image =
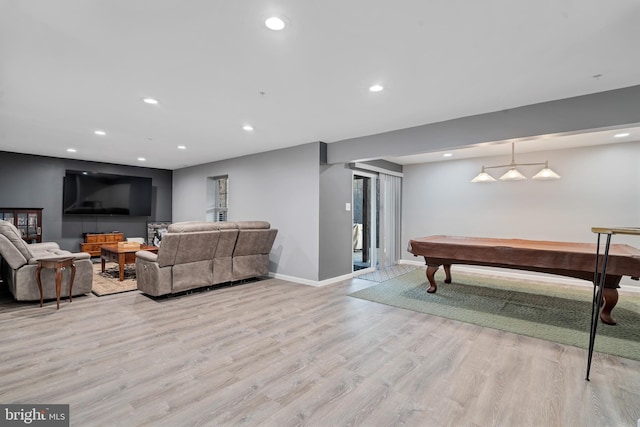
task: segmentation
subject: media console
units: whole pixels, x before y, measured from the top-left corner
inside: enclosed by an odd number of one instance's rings
[[[85,252],[89,253],[92,257],[101,255],[101,248],[103,244],[111,244],[124,241],[124,233],[118,232],[113,232],[109,233],[84,233],[84,243],[81,243],[81,252]]]

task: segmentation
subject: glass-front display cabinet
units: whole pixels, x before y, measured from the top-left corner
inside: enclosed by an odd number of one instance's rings
[[[10,222],[16,226],[24,240],[29,243],[42,243],[42,208],[0,208],[0,220],[4,220]]]

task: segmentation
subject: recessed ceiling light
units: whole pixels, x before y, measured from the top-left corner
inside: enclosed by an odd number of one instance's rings
[[[77,150],[73,148],[69,148],[65,151],[72,153],[78,152],[77,151]]]
[[[243,129],[246,131],[252,131],[254,130],[253,126],[247,124],[243,126]]]
[[[187,147],[183,145],[178,145],[177,148],[181,150],[185,150]]]
[[[138,158],[137,160],[142,162],[146,161],[146,158],[142,157],[138,157]]]
[[[630,135],[629,133],[621,133],[614,135],[615,138],[619,138],[626,137]]]
[[[383,90],[385,88],[382,85],[376,84],[371,86],[370,85],[369,90],[372,92],[379,92]]]
[[[106,132],[102,130],[96,130],[95,129],[94,134],[102,136],[105,136],[106,134]]]
[[[279,31],[285,28],[285,23],[281,18],[273,16],[265,20],[265,23],[266,27],[270,29],[275,31]]]
[[[444,152],[443,157],[451,157],[454,155],[451,153],[445,153]]]
[[[148,98],[142,98],[143,102],[144,102],[148,104],[155,105],[159,103],[159,101],[153,98],[146,97]]]

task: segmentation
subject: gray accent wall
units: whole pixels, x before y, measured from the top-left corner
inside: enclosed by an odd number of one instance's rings
[[[320,168],[320,142],[315,142],[288,148],[250,155],[181,169],[174,171],[173,214],[174,221],[204,220],[207,206],[206,183],[208,177],[228,175],[228,219],[232,221],[245,220],[265,220],[279,230],[270,257],[270,271],[282,275],[318,282],[320,268],[319,264]]]
[[[442,234],[447,235],[565,241],[596,243],[596,235],[591,232],[591,226],[637,226],[640,221],[640,142],[623,143],[552,151],[519,154],[516,160],[520,163],[549,161],[549,166],[561,176],[561,180],[543,181],[529,180],[512,182],[474,183],[469,182],[480,170],[482,165],[497,165],[511,162],[509,156],[493,157],[446,161],[428,164],[408,165],[404,166],[402,243],[405,247],[411,238]],[[626,243],[640,248],[640,240],[630,236],[615,236],[613,243]],[[518,168],[530,178],[540,167],[529,166]],[[402,259],[416,261],[415,257],[405,251]],[[499,169],[490,172],[497,178],[501,175]]]
[[[145,168],[31,155],[6,152],[0,152],[0,207],[12,207],[43,208],[42,221],[43,241],[55,241],[64,249],[76,252],[80,250],[80,244],[83,240],[83,233],[118,231],[125,233],[125,237],[146,237],[146,221],[171,221],[172,189],[172,171],[159,169]],[[62,214],[63,179],[66,169],[145,177],[152,178],[153,193],[152,198],[152,217],[104,216],[71,216]]]

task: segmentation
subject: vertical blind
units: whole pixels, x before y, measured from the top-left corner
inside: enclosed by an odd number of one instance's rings
[[[400,223],[401,217],[401,188],[402,178],[395,176],[379,173],[380,194],[379,227],[380,232],[379,241],[380,248],[379,253],[379,268],[385,268],[396,264],[400,258],[401,244],[400,245],[401,229]]]

